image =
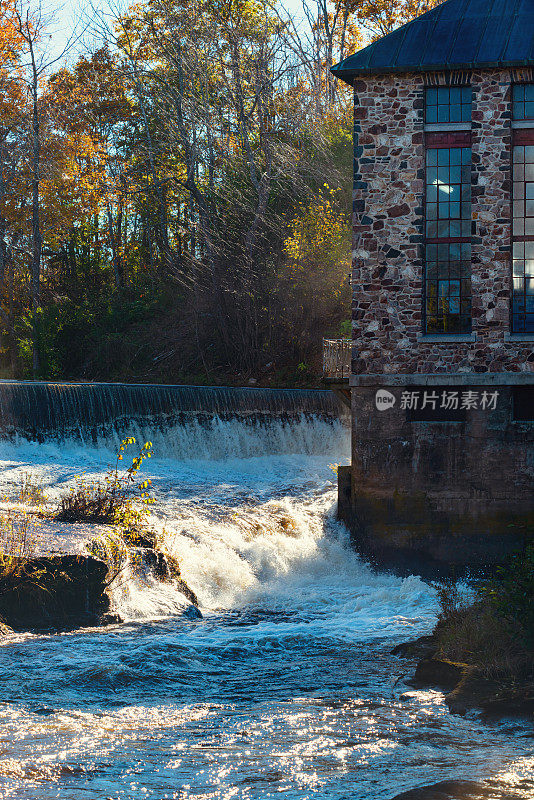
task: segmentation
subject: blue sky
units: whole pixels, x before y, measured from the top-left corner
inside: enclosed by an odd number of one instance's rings
[[[134,0],[66,0],[58,3],[51,0],[46,6],[47,11],[51,12],[55,19],[51,29],[52,36],[51,47],[54,54],[60,54],[64,47],[72,30],[76,28],[81,32],[97,17],[96,10],[105,13],[111,9],[115,10],[121,7],[125,8]],[[281,0],[286,9],[294,15],[298,15],[302,8],[301,0]],[[69,61],[73,58],[76,52],[83,51],[92,36],[88,30],[83,39],[69,54]]]

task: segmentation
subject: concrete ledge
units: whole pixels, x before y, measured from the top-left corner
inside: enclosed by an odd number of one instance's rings
[[[505,333],[504,338],[505,342],[534,342],[534,333],[523,334],[519,334]]]
[[[457,123],[431,123],[425,124],[424,128],[425,132],[455,132],[472,131],[472,122],[459,122]]]
[[[417,335],[417,343],[441,343],[445,344],[450,343],[473,343],[477,341],[477,333],[465,334],[423,334],[421,333]]]
[[[534,386],[534,372],[500,373],[463,373],[435,374],[412,374],[408,375],[390,374],[371,375],[367,374],[361,375],[351,375],[350,382],[350,387],[372,387],[381,388],[387,386],[445,386],[449,385],[456,386]]]

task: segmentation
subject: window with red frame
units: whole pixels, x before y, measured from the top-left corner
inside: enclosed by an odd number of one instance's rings
[[[425,331],[430,334],[462,334],[471,332],[471,150],[470,146],[462,146],[470,143],[470,135],[427,135],[426,168],[426,223],[425,292]]]
[[[532,127],[522,127],[514,131],[513,164],[513,243],[512,247],[513,263],[513,289],[511,315],[512,332],[518,334],[534,334],[534,84],[513,86],[513,106],[515,119],[521,121],[532,118]]]

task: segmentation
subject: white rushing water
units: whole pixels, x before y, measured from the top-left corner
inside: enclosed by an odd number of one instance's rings
[[[331,465],[348,461],[348,431],[339,423],[304,417],[292,423],[274,422],[269,426],[217,419],[209,426],[176,426],[165,433],[131,427],[139,442],[153,440],[155,457],[143,466],[158,501],[152,508],[152,524],[163,533],[169,549],[179,560],[183,577],[199,598],[204,619],[188,619],[186,598],[170,586],[151,579],[125,581],[113,594],[126,624],[59,635],[23,635],[0,649],[0,738],[0,797],[28,800],[107,800],[184,798],[257,800],[270,797],[389,800],[404,790],[446,781],[457,783],[451,798],[525,798],[534,796],[532,731],[524,723],[489,726],[476,716],[451,718],[439,692],[415,692],[402,682],[412,666],[390,655],[393,645],[430,631],[437,611],[435,590],[416,576],[401,578],[371,570],[350,547],[348,532],[335,520],[336,476]],[[23,472],[31,471],[44,482],[51,505],[71,484],[78,472],[100,477],[115,455],[118,436],[91,446],[70,442],[0,444],[1,486],[8,494]],[[46,530],[49,542],[73,544],[62,528]],[[92,532],[81,527],[75,545]]]

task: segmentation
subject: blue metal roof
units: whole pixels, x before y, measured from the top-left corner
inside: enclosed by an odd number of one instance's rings
[[[534,65],[534,0],[447,0],[445,2],[354,54],[332,68],[333,74],[352,84],[354,76],[402,72],[424,72],[448,69],[467,69]]]

